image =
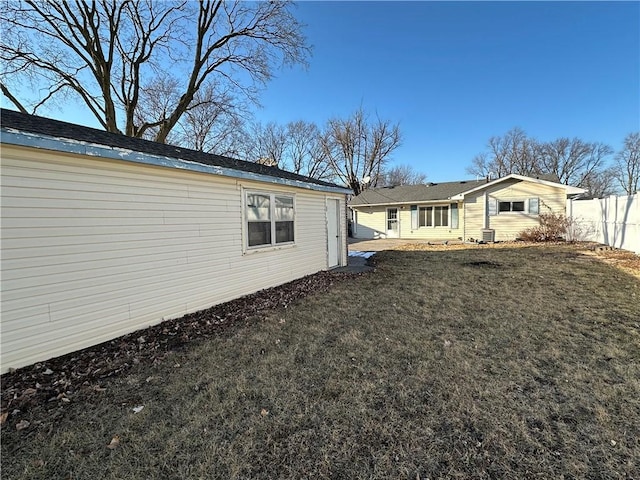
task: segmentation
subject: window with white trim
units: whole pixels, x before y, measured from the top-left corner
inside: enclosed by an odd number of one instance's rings
[[[427,206],[423,207],[421,206],[415,210],[411,207],[412,211],[417,211],[417,227],[446,227],[449,223],[449,213],[450,205],[442,205],[440,206]]]
[[[458,204],[456,203],[452,203],[451,205],[450,203],[451,221],[451,228],[454,229],[458,229],[459,227],[459,219]]]
[[[501,200],[493,199],[493,209],[492,206],[491,198],[489,204],[489,215],[493,215],[505,213],[523,213],[533,215],[539,215],[539,197],[532,197],[525,199]],[[495,205],[497,202],[497,210]]]
[[[247,247],[252,248],[294,243],[295,217],[295,205],[293,196],[280,194],[261,192],[251,192],[247,191],[245,199],[245,212]]]
[[[434,227],[443,226],[448,226],[448,219],[449,205],[445,206],[434,206]]]
[[[430,207],[419,207],[419,227],[433,226],[433,207],[429,206]]]
[[[499,201],[498,206],[498,213],[509,212],[525,212],[525,200],[519,200],[517,201]]]

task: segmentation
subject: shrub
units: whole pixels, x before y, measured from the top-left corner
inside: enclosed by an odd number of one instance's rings
[[[568,230],[572,224],[572,220],[561,214],[556,214],[550,213],[548,214],[541,214],[539,217],[540,225],[523,231],[519,235],[520,240],[535,242],[544,242],[564,240]]]

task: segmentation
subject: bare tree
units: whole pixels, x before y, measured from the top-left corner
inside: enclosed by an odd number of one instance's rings
[[[612,153],[611,147],[600,143],[588,143],[577,138],[571,139],[562,137],[552,141],[540,144],[540,168],[542,172],[556,175],[562,184],[586,187],[588,183],[593,187],[599,183],[597,190],[602,191],[610,187],[610,178],[603,170],[608,156]]]
[[[427,175],[421,172],[415,170],[413,166],[406,164],[402,164],[386,169],[382,176],[382,184],[386,186],[401,185],[410,185],[425,184],[427,177]],[[377,184],[380,185],[381,181]]]
[[[195,150],[223,155],[238,156],[243,137],[242,133],[244,126],[245,118],[249,116],[249,108],[245,100],[234,95],[234,91],[226,85],[216,85],[209,82],[196,93],[191,104],[166,139],[166,143],[184,146]],[[154,83],[146,88],[153,94],[141,104],[135,115],[137,122],[144,122],[144,118],[156,118],[163,115],[179,95],[178,86],[173,78],[167,76],[156,79]],[[146,130],[142,137],[151,140],[155,139],[159,126]]]
[[[242,150],[242,157],[249,161],[253,161],[272,166],[284,167],[285,152],[287,147],[287,131],[285,126],[271,122],[264,125],[258,122],[253,122],[245,128]]]
[[[333,175],[321,143],[321,132],[315,123],[299,120],[282,125],[271,122],[264,124],[257,122],[250,123],[244,130],[240,156],[249,160],[281,168],[305,176],[318,179],[331,180]]]
[[[637,132],[629,134],[625,137],[623,147],[616,155],[616,161],[614,169],[616,179],[622,188],[628,195],[632,195],[640,189],[640,132]]]
[[[229,156],[238,156],[241,140],[241,134],[244,122],[244,115],[248,114],[243,102],[227,92],[217,92],[214,87],[209,86],[197,92],[192,104],[177,124],[173,141],[169,141],[195,150]]]
[[[472,164],[467,169],[467,173],[483,177],[491,176],[499,178],[512,173],[530,176],[541,173],[537,160],[538,150],[538,145],[536,141],[528,137],[524,131],[519,128],[513,128],[501,137],[491,137],[488,142],[487,151],[478,155],[472,160]]]
[[[165,142],[184,114],[198,102],[197,93],[214,79],[217,86],[223,84],[254,101],[259,88],[272,78],[275,65],[305,63],[309,48],[287,1],[255,2],[204,0],[198,2],[174,1],[95,0],[89,1],[25,0],[21,2],[5,1],[0,14],[0,26],[3,31],[0,47],[2,70],[1,90],[17,108],[34,112],[65,94],[79,99],[107,131],[124,133],[131,136],[144,137],[152,130],[154,141]],[[26,95],[26,88],[17,93],[11,91],[12,86],[29,82],[35,86],[28,90],[37,96],[21,100],[17,96]],[[159,99],[155,96],[158,86],[169,87],[174,94]],[[159,101],[157,106],[147,110],[147,102]],[[149,110],[156,112],[151,118],[144,114]]]
[[[295,173],[318,179],[330,180],[333,176],[329,165],[326,159],[326,155],[322,147],[321,140],[320,131],[315,123],[298,120],[287,124],[286,128],[287,144],[286,154],[287,158],[287,166]]]
[[[602,198],[615,193],[615,172],[613,168],[603,168],[591,172],[584,176],[580,183],[580,187],[587,189],[590,195],[597,198]]]
[[[374,121],[370,121],[368,116],[361,107],[348,118],[342,119],[336,118],[329,120],[321,137],[321,145],[331,168],[337,179],[353,190],[355,196],[363,190],[363,181],[364,177],[370,177],[369,185],[375,186],[380,179],[384,168],[394,150],[401,144],[401,134],[398,124],[393,124],[389,121],[378,118]]]
[[[466,168],[466,173],[480,177],[488,177],[492,170],[491,161],[489,160],[489,156],[485,151],[476,155],[472,160],[470,165]]]
[[[473,158],[467,172],[476,175],[501,177],[512,173],[530,176],[551,175],[557,178],[559,182],[589,189],[593,195],[606,195],[612,191],[612,172],[606,168],[607,159],[612,153],[612,148],[604,144],[595,142],[591,143],[578,139],[559,138],[548,142],[540,142],[527,136],[521,129],[514,128],[501,137],[493,137],[489,139],[487,151],[480,154]]]

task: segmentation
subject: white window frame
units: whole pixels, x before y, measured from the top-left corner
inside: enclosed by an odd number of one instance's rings
[[[451,224],[451,202],[446,204],[432,204],[424,205],[417,204],[417,229],[430,229],[434,228],[443,229],[452,229]],[[435,215],[436,207],[447,207],[447,225],[435,225]],[[431,225],[420,225],[421,213],[421,209],[428,209],[431,208],[430,215]]]
[[[449,206],[449,228],[452,230],[456,230],[460,228],[460,205],[457,203],[450,203]],[[454,227],[453,217],[453,213],[454,209],[456,213],[456,224]]]
[[[539,215],[539,207],[540,201],[538,197],[529,197],[525,198],[496,198],[496,215]],[[514,202],[522,202],[524,205],[524,211],[513,211],[512,208]],[[531,213],[531,201],[535,199],[538,204],[538,212]],[[500,211],[500,203],[510,203],[510,210],[506,211]]]
[[[248,253],[292,247],[296,245],[297,233],[297,208],[296,197],[295,193],[255,189],[242,189],[242,237],[243,253]],[[253,194],[258,195],[269,196],[270,219],[269,219],[271,230],[271,243],[249,246],[249,240],[247,208],[248,204],[247,200],[248,196]],[[276,243],[276,217],[275,212],[276,204],[275,197],[286,197],[292,199],[293,203],[293,241],[287,242]]]

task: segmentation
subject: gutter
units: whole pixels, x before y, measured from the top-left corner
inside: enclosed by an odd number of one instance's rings
[[[433,200],[406,201],[400,202],[393,202],[370,204],[358,204],[354,205],[352,204],[348,205],[350,208],[355,209],[368,207],[389,206],[415,205],[433,204],[437,204],[445,202],[449,202],[453,200],[458,200],[457,196],[453,196],[445,199]]]

